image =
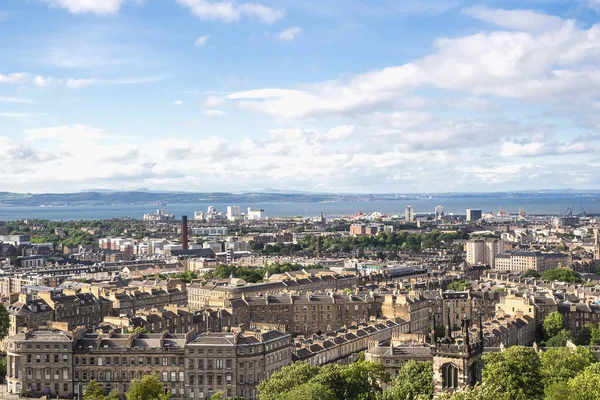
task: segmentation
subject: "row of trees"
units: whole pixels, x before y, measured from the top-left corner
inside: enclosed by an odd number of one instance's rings
[[[453,393],[444,394],[436,398],[444,400],[600,400],[600,365],[591,349],[581,347],[575,348],[566,347],[554,348],[537,354],[533,348],[516,346],[502,352],[492,353],[483,357],[482,382],[473,388],[466,388]],[[433,398],[433,370],[431,362],[410,361],[404,364],[395,379],[391,381],[382,364],[359,361],[347,366],[331,364],[320,367],[301,363],[294,363],[273,374],[270,380],[261,382],[258,387],[258,400],[427,400]]]
[[[317,264],[309,265],[303,265],[292,263],[275,263],[263,268],[243,267],[238,267],[234,265],[223,264],[217,266],[215,270],[206,273],[202,276],[207,279],[225,279],[231,276],[242,279],[251,283],[255,283],[263,281],[267,272],[271,275],[293,271],[298,271],[304,269],[314,269],[321,268],[321,266]],[[185,276],[186,279],[190,277]]]
[[[169,400],[171,396],[164,386],[157,374],[144,376],[142,379],[134,379],[124,397],[128,400]],[[121,396],[115,390],[111,390],[108,394],[105,394],[105,390],[96,380],[92,380],[87,385],[83,394],[83,400],[120,400]],[[226,398],[224,394],[219,392],[211,396],[210,400],[223,400]],[[236,397],[228,399],[233,400],[243,400],[239,398]]]
[[[389,233],[383,232],[373,236],[350,236],[338,237],[328,236],[323,238],[322,251],[326,253],[347,253],[369,249],[378,251],[395,253],[402,251],[420,252],[427,249],[450,248],[456,240],[463,240],[468,238],[468,233],[444,233],[436,230],[431,232],[417,233],[409,233],[405,231]],[[287,255],[302,252],[316,252],[317,237],[313,235],[306,235],[299,243],[287,246],[280,244],[266,244],[250,243],[252,249],[268,255],[273,254]],[[462,245],[458,245],[456,249],[462,249]]]
[[[575,349],[568,347],[553,348],[537,354],[533,348],[516,346],[499,353],[492,353],[484,357],[484,364],[482,376],[482,383],[472,388],[467,388],[454,393],[440,396],[439,400],[600,400],[600,366],[595,355],[590,349],[581,347]]]
[[[148,375],[140,379],[134,379],[131,384],[125,396],[127,400],[167,400],[170,398],[170,394],[166,391],[157,374],[152,375]],[[112,389],[106,396],[104,388],[95,380],[91,380],[87,385],[83,394],[83,400],[119,400],[120,398],[119,393]]]
[[[554,281],[559,281],[574,284],[581,284],[584,282],[580,274],[568,268],[554,268],[556,269],[546,270],[540,275],[537,271],[533,270],[527,270],[524,275],[524,277],[529,277],[540,278],[545,280]]]
[[[544,345],[548,347],[556,347],[565,346],[567,341],[569,340],[576,344],[585,346],[592,345],[600,345],[600,324],[588,323],[581,327],[578,335],[574,335],[570,332],[562,314],[558,312],[552,312],[546,316],[542,324]]]

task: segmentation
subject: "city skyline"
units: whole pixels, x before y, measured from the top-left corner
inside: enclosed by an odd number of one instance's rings
[[[389,193],[481,192],[535,189],[600,189],[599,179],[592,173],[600,164],[598,156],[600,93],[600,3],[596,0],[542,2],[536,1],[368,1],[241,1],[175,0],[171,1],[113,0],[11,0],[0,6],[0,21],[5,31],[0,43],[0,166],[9,176],[2,189],[14,192],[74,192],[91,188],[133,190],[142,187],[197,192],[254,190],[267,187],[312,192]]]

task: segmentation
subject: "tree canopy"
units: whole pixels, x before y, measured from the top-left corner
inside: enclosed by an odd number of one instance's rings
[[[570,283],[579,284],[583,283],[583,279],[581,278],[580,274],[568,268],[557,268],[555,269],[547,270],[542,273],[541,278],[547,280],[558,281]]]
[[[104,395],[105,389],[99,384],[97,380],[92,380],[86,385],[83,395],[83,400],[118,400],[119,396],[117,392],[113,390],[106,396]]]
[[[328,364],[324,366],[311,366],[305,363],[295,363],[287,366],[272,375],[271,379],[261,382],[258,386],[258,400],[277,400],[281,399],[296,400],[338,399],[343,400],[376,400],[383,391],[382,384],[390,381],[382,364],[359,360],[347,366],[342,366],[338,364]]]
[[[131,383],[130,387],[126,394],[127,400],[168,400],[170,397],[170,393],[166,393],[162,382],[157,374],[145,375],[142,379],[134,379]]]
[[[397,376],[393,381],[390,387],[384,391],[380,399],[383,400],[412,400],[420,397],[430,399],[433,395],[433,367],[432,362],[419,362],[412,360],[405,363],[401,368]]]
[[[541,362],[539,357],[536,353],[533,348],[518,346],[508,348],[504,352],[492,353],[484,357],[484,366],[482,376],[482,381],[488,386],[499,393],[503,394],[507,400],[523,400],[540,399],[543,395],[543,387],[541,384],[543,377],[541,370]]]
[[[545,318],[543,322],[543,328],[547,339],[551,338],[557,335],[561,331],[566,329],[566,324],[562,315],[557,311],[548,314]]]

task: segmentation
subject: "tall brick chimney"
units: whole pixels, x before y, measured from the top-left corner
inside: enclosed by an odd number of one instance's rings
[[[187,250],[189,249],[188,238],[188,225],[187,216],[185,215],[183,216],[182,217],[182,246],[183,250]]]

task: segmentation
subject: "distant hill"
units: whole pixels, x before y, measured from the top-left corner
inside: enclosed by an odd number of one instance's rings
[[[394,194],[351,194],[319,193],[284,191],[272,192],[264,191],[239,193],[217,192],[198,193],[188,192],[168,192],[139,190],[135,191],[119,191],[103,190],[85,191],[74,193],[51,193],[41,194],[0,192],[0,206],[33,206],[50,205],[54,206],[75,205],[151,204],[160,202],[169,204],[226,203],[232,204],[241,203],[296,202],[361,202],[393,200],[404,201],[412,199],[430,199],[486,197],[530,197],[534,196],[547,197],[600,197],[600,191],[581,191],[565,189],[566,190],[550,190],[507,192],[481,193]]]

